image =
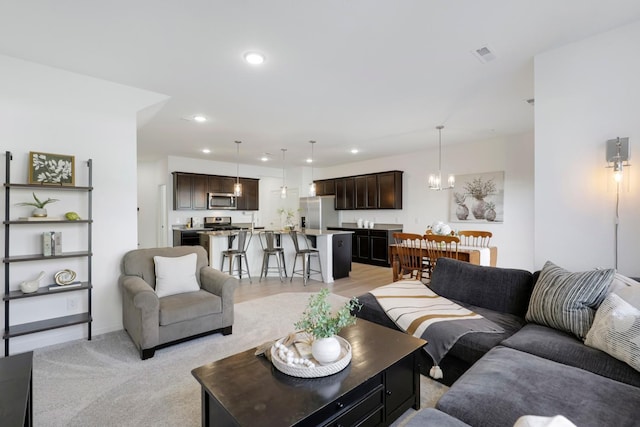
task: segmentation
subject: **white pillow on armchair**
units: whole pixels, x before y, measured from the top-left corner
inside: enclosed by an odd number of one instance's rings
[[[193,253],[179,257],[168,257],[154,256],[156,279],[156,284],[155,291],[158,298],[181,293],[199,291],[200,287],[197,281],[196,276],[197,254]]]

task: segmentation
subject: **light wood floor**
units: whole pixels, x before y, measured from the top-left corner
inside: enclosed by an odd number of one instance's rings
[[[311,279],[304,287],[302,277],[296,276],[291,283],[289,278],[283,278],[284,282],[280,282],[278,277],[263,278],[259,283],[259,277],[252,277],[254,283],[250,284],[247,278],[242,279],[235,293],[235,303],[263,297],[284,292],[316,292],[326,286],[330,292],[349,298],[363,294],[376,287],[392,283],[392,268],[380,267],[357,263],[352,263],[352,270],[349,277],[336,280],[331,284],[327,284]]]

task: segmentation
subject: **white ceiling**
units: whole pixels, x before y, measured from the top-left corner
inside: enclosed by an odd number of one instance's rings
[[[150,120],[140,124],[138,150],[141,160],[171,155],[236,162],[235,140],[244,141],[240,147],[241,163],[258,164],[264,151],[273,154],[272,166],[281,167],[281,148],[287,148],[287,165],[301,165],[311,152],[309,140],[315,140],[315,164],[320,167],[421,149],[438,144],[435,126],[445,124],[442,146],[532,131],[534,110],[525,100],[533,97],[533,57],[540,52],[640,19],[640,0],[357,0],[111,0],[102,2],[81,0],[0,0],[0,53],[59,68],[168,95],[172,98]],[[250,49],[265,53],[267,60],[261,67],[247,65],[241,56]],[[470,52],[488,44],[498,59],[482,65]],[[212,120],[201,125],[183,118],[203,113]],[[199,152],[205,146],[213,151],[208,156]],[[361,150],[356,157],[348,151],[353,148]]]

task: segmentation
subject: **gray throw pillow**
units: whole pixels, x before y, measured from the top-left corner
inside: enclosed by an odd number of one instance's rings
[[[615,274],[615,269],[605,269],[571,273],[547,260],[534,287],[526,316],[526,320],[571,333],[583,340],[590,328],[597,309],[604,299]]]

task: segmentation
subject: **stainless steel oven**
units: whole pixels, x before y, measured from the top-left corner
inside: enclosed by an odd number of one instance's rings
[[[207,193],[207,206],[209,210],[215,210],[224,209],[231,210],[236,209],[236,205],[237,199],[233,194],[223,193]]]

